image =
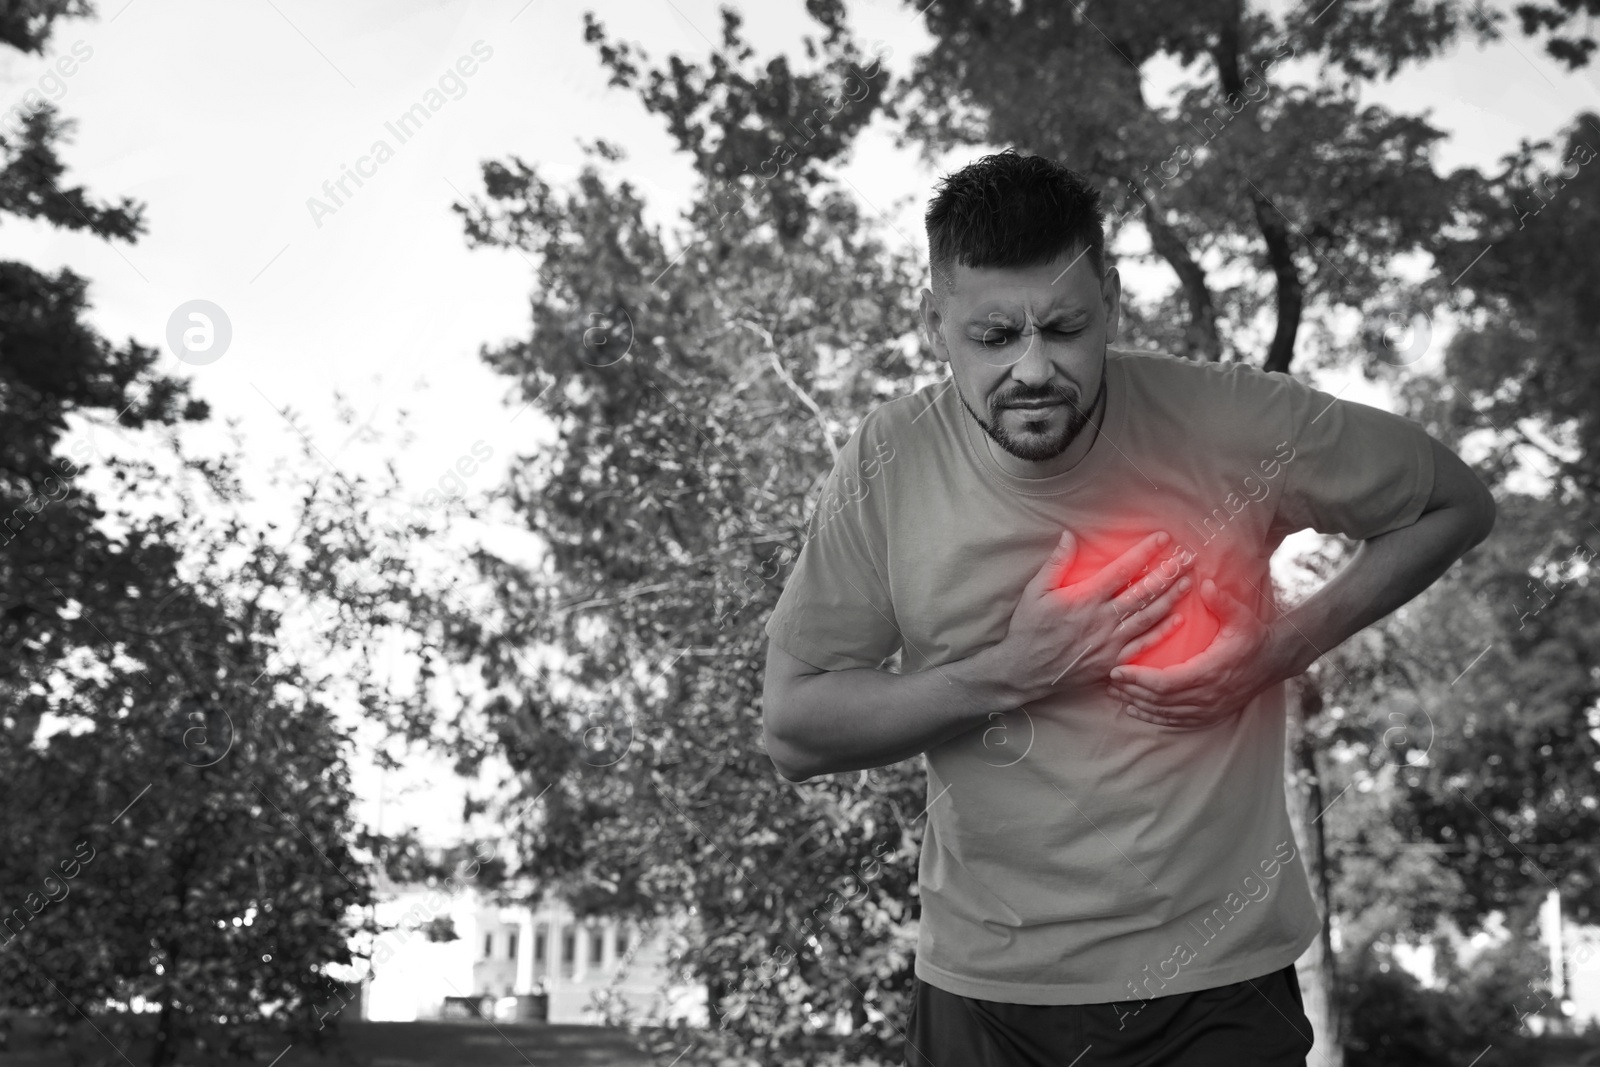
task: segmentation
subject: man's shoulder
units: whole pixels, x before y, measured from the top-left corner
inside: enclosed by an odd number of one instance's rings
[[[859,432],[863,444],[873,446],[883,443],[898,444],[906,442],[916,435],[929,434],[935,435],[949,430],[948,423],[958,401],[951,379],[943,378],[928,383],[910,392],[881,402],[870,409],[862,421]]]
[[[1308,386],[1286,374],[1266,371],[1249,363],[1193,360],[1161,352],[1108,349],[1108,359],[1117,359],[1128,387],[1130,409],[1152,413],[1193,426],[1209,426],[1219,431],[1237,430],[1266,423],[1277,433]]]
[[[1172,385],[1179,388],[1236,388],[1277,389],[1294,382],[1289,376],[1275,372],[1268,372],[1245,362],[1216,362],[1190,359],[1161,351],[1130,349],[1107,346],[1108,359],[1117,360],[1132,379],[1157,385]]]

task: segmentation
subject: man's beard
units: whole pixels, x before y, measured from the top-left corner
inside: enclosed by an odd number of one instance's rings
[[[974,420],[1002,450],[1022,460],[1038,462],[1054,459],[1066,451],[1089,424],[1093,413],[1106,389],[1106,380],[1103,372],[1099,390],[1091,403],[1084,405],[1076,389],[1016,390],[992,401],[990,420],[981,419],[962,395],[961,402]],[[1066,406],[1066,424],[1053,434],[1030,433],[1024,437],[1018,437],[1005,428],[1000,417],[1008,405],[1029,401],[1059,401]],[[1055,417],[1053,412],[1041,412],[1041,418]]]

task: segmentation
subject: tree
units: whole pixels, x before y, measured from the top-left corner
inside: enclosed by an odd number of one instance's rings
[[[114,346],[85,323],[88,282],[67,269],[50,276],[17,261],[0,263],[0,512],[0,716],[13,743],[0,752],[0,803],[15,816],[0,872],[0,1006],[98,1029],[97,1053],[121,1063],[126,1048],[158,1067],[191,1050],[250,1050],[259,1036],[314,1037],[331,1000],[323,974],[350,959],[349,939],[370,896],[365,858],[354,852],[346,734],[331,705],[342,695],[288,652],[293,642],[286,593],[331,600],[344,613],[322,628],[331,648],[349,647],[391,619],[380,605],[409,603],[381,587],[417,588],[401,562],[378,552],[357,486],[303,486],[296,528],[286,540],[245,523],[236,461],[188,457],[176,444],[143,460],[113,458],[97,464],[73,424],[116,422],[131,429],[178,426],[209,414],[184,381],[158,371],[159,352],[134,341]],[[0,133],[0,211],[130,242],[143,230],[138,204],[101,204],[67,182],[55,148],[68,126],[44,103]],[[90,13],[86,3],[44,1],[0,5],[0,39],[22,51],[42,51],[56,17]],[[343,676],[372,717],[400,716],[414,702],[390,700],[359,663]]]
[[[1441,254],[1441,273],[1464,278],[1460,302],[1465,327],[1453,338],[1438,376],[1420,376],[1408,383],[1411,402],[1445,434],[1471,438],[1485,454],[1481,464],[1502,500],[1496,538],[1463,564],[1458,581],[1430,592],[1418,615],[1445,623],[1396,630],[1396,662],[1430,681],[1420,686],[1440,708],[1437,757],[1401,781],[1404,801],[1394,821],[1407,837],[1433,848],[1464,889],[1452,917],[1468,928],[1498,910],[1516,935],[1534,937],[1536,904],[1554,889],[1572,920],[1592,924],[1600,910],[1594,865],[1600,766],[1600,668],[1594,655],[1600,606],[1593,561],[1600,548],[1594,490],[1600,462],[1600,431],[1595,411],[1600,374],[1592,339],[1596,328],[1594,241],[1600,237],[1600,180],[1593,162],[1600,154],[1600,114],[1577,115],[1557,142],[1524,143],[1487,188],[1480,211],[1483,223]],[[1536,1010],[1549,995],[1549,982],[1537,997],[1523,995],[1522,1010]]]
[[[1564,133],[1560,143],[1524,144],[1482,188],[1471,207],[1472,226],[1437,252],[1438,277],[1459,280],[1452,309],[1464,323],[1435,375],[1376,366],[1372,375],[1396,379],[1410,409],[1447,443],[1471,445],[1500,502],[1496,536],[1419,599],[1339,652],[1336,669],[1351,679],[1312,734],[1325,760],[1329,801],[1349,787],[1379,785],[1382,803],[1357,820],[1342,800],[1324,820],[1335,906],[1351,934],[1341,988],[1353,1006],[1374,998],[1372,959],[1400,938],[1426,942],[1444,924],[1472,932],[1498,913],[1517,942],[1537,939],[1536,906],[1554,889],[1572,920],[1592,923],[1597,903],[1593,866],[1597,777],[1594,599],[1590,560],[1600,548],[1591,491],[1596,463],[1592,402],[1595,388],[1591,243],[1596,238],[1594,151],[1597,116],[1582,113]],[[1549,974],[1478,1014],[1500,1019],[1499,1043],[1524,1033],[1523,1017],[1534,1012],[1559,1021]],[[1370,1018],[1351,1040],[1370,1044]]]
[[[288,1034],[304,1037],[318,1029],[308,1001],[330,1000],[314,979],[331,964],[348,962],[352,913],[370,900],[365,871],[346,845],[352,829],[343,732],[294,667],[272,663],[271,627],[237,608],[228,589],[178,580],[168,569],[166,586],[126,585],[132,601],[109,606],[92,589],[115,575],[87,575],[64,590],[71,606],[105,634],[97,673],[56,666],[51,693],[31,692],[21,699],[18,720],[59,719],[66,727],[7,757],[1,790],[9,810],[32,813],[2,871],[8,921],[6,950],[0,957],[7,1005],[39,1010],[68,1022],[89,1018],[119,1047],[151,1037],[147,1061],[154,1067],[175,1062],[181,1049],[249,1051],[268,1018],[281,1011]],[[146,566],[154,564],[179,529],[135,533],[125,551]],[[85,863],[74,880],[51,868],[75,855]],[[153,1036],[140,1018],[140,1011],[153,1011]],[[268,557],[259,547],[246,573]]]
[[[532,568],[482,553],[478,561],[498,593],[494,625],[463,639],[458,654],[480,663],[493,696],[482,706],[490,736],[463,756],[469,769],[491,750],[510,761],[527,815],[516,823],[527,875],[567,892],[581,911],[609,911],[644,919],[692,911],[702,936],[684,943],[681,969],[706,986],[714,1032],[691,1037],[767,1063],[840,1062],[818,1056],[898,1055],[898,1038],[872,1014],[902,1015],[910,977],[915,842],[922,783],[909,767],[793,788],[780,781],[758,746],[762,629],[837,449],[866,408],[930,367],[910,341],[915,270],[910,254],[890,249],[848,196],[821,174],[871,108],[882,69],[854,52],[833,54],[825,70],[796,75],[780,57],[753,73],[732,12],[723,22],[728,59],[703,80],[675,62],[673,75],[652,74],[640,91],[701,165],[704,183],[673,248],[643,221],[642,204],[627,182],[608,184],[601,169],[621,153],[601,142],[573,190],[558,194],[521,160],[484,165],[487,201],[460,208],[473,243],[514,245],[539,258],[531,338],[485,354],[515,384],[515,404],[536,402],[560,430],[556,446],[518,459],[504,496],[547,548]],[[695,108],[667,112],[674,76],[714,97],[716,140]],[[594,22],[589,32],[623,85],[641,52],[608,43]],[[855,1031],[843,1040],[799,1005],[849,1005]]]
[[[677,254],[642,221],[642,205],[626,181],[611,187],[593,164],[564,197],[520,161],[484,166],[488,203],[461,208],[475,243],[514,243],[540,258],[532,338],[486,353],[490,363],[515,382],[518,404],[537,400],[561,433],[555,448],[519,458],[504,495],[548,548],[534,569],[481,553],[478,560],[497,591],[496,625],[464,640],[458,654],[477,658],[493,697],[483,706],[490,742],[465,754],[471,768],[491,749],[511,762],[527,815],[517,828],[529,876],[569,893],[580,911],[609,911],[645,919],[694,909],[705,939],[688,946],[684,967],[706,985],[718,1031],[762,1062],[804,1062],[828,1036],[792,1004],[854,1004],[858,1024],[909,984],[909,864],[921,786],[904,768],[884,773],[875,789],[844,780],[789,788],[757,747],[763,619],[776,599],[782,567],[798,550],[815,491],[852,419],[915,369],[906,352],[910,259],[887,249],[847,196],[825,186],[802,213],[788,193],[772,202],[753,184],[746,203],[725,212],[709,191],[696,202]],[[805,226],[787,239],[768,210],[784,203]],[[516,650],[560,648],[566,662],[528,665]],[[857,1031],[853,1047],[882,1051],[887,1035]],[[830,917],[828,896],[845,890],[852,908]],[[610,146],[594,146],[602,161],[617,158]]]
[[[1114,223],[1138,222],[1155,257],[1173,269],[1178,289],[1137,320],[1160,348],[1199,359],[1256,359],[1266,370],[1289,370],[1307,313],[1347,306],[1368,313],[1400,284],[1392,265],[1405,252],[1429,251],[1477,187],[1473,173],[1438,176],[1427,155],[1444,133],[1421,119],[1358,103],[1360,82],[1395,75],[1404,65],[1429,60],[1467,31],[1492,38],[1504,16],[1476,4],[1368,2],[1294,5],[1281,18],[1234,0],[1196,4],[1154,0],[1056,5],[962,0],[918,9],[935,42],[891,101],[905,134],[930,154],[958,145],[1005,144],[1061,159],[1101,185]],[[1579,5],[1526,5],[1529,33],[1548,29],[1551,52],[1576,65],[1593,49],[1592,39],[1559,35]],[[1176,61],[1185,71],[1170,100],[1146,99],[1146,69],[1159,59]],[[1324,79],[1316,86],[1290,84],[1283,63],[1293,60],[1316,64]],[[1187,323],[1181,332],[1155,325],[1168,314]]]

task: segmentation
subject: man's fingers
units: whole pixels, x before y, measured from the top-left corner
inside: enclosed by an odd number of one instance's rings
[[[1167,715],[1175,714],[1184,709],[1196,706],[1188,702],[1178,702],[1157,694],[1152,694],[1145,691],[1133,690],[1125,686],[1110,685],[1108,690],[1112,696],[1128,705],[1152,714]]]
[[[1162,547],[1171,540],[1166,532],[1159,531],[1144,538],[1094,575],[1077,584],[1093,598],[1107,600],[1127,586],[1148,564]]]
[[[1077,554],[1077,541],[1071,530],[1065,530],[1054,549],[1036,574],[1031,585],[1036,587],[1034,591],[1037,595],[1060,587]]]
[[[1168,590],[1179,581],[1187,583],[1191,581],[1186,572],[1190,570],[1197,558],[1186,550],[1184,554],[1174,554],[1169,556],[1158,566],[1151,564],[1147,573],[1135,576],[1128,585],[1117,591],[1111,602],[1117,606],[1119,616],[1129,614]]]
[[[1223,717],[1217,713],[1218,704],[1215,699],[1199,694],[1188,694],[1177,698],[1138,693],[1112,687],[1109,691],[1113,698],[1120,701],[1149,715],[1167,717],[1186,721],[1198,718],[1214,719]]]
[[[1139,607],[1118,605],[1114,599],[1113,606],[1117,608],[1119,619],[1117,630],[1134,635],[1144,632],[1166,615],[1180,597],[1184,595],[1192,585],[1191,579],[1185,577],[1169,587],[1157,597]]]
[[[1151,618],[1157,619],[1153,625],[1148,621],[1136,623],[1137,615],[1128,619],[1131,631],[1138,635],[1124,645],[1118,655],[1119,664],[1126,663],[1135,659],[1158,644],[1175,631],[1182,622],[1183,616],[1181,612],[1175,612],[1160,619],[1159,612]],[[1140,625],[1146,627],[1142,634],[1137,633]],[[1152,605],[1147,611],[1155,611],[1158,605]]]
[[[1111,686],[1108,691],[1117,699],[1136,705],[1154,713],[1167,714],[1183,713],[1192,714],[1215,706],[1215,701],[1206,694],[1198,693],[1187,693],[1179,695],[1152,694],[1147,691]]]
[[[1119,685],[1136,688],[1156,694],[1163,694],[1188,687],[1187,681],[1179,682],[1176,668],[1159,668],[1122,663],[1112,669],[1109,676],[1113,682]]]
[[[1168,694],[1192,688],[1213,680],[1232,662],[1238,650],[1219,640],[1189,659],[1171,666],[1158,668],[1122,662],[1111,670],[1110,676],[1113,681],[1130,683],[1158,693]]]
[[[1184,716],[1177,710],[1124,694],[1118,697],[1129,715],[1149,721],[1159,720],[1178,719]]]
[[[1225,626],[1231,620],[1243,617],[1254,617],[1254,612],[1250,607],[1228,593],[1209,578],[1202,582],[1200,593],[1202,599]]]
[[[1194,708],[1173,709],[1151,706],[1125,699],[1121,709],[1132,718],[1175,729],[1197,729],[1212,725],[1227,715],[1216,715],[1208,709]]]
[[[1127,712],[1130,717],[1171,729],[1182,731],[1190,731],[1202,729],[1214,725],[1217,719],[1208,719],[1200,720],[1157,715],[1131,709]]]

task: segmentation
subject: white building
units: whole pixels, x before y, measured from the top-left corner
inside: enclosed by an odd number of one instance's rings
[[[353,990],[360,978],[360,1018],[378,1021],[412,1021],[468,1012],[467,997],[492,1010],[495,1018],[528,1018],[535,1009],[534,993],[548,996],[546,1021],[554,1023],[601,1023],[603,1003],[625,1007],[629,1018],[661,1020],[679,1017],[704,1021],[704,987],[667,984],[667,941],[677,927],[663,923],[645,925],[607,918],[579,918],[564,902],[546,896],[536,908],[499,906],[474,887],[391,886],[373,916],[387,931],[361,946],[371,960],[344,979]],[[446,998],[463,998],[449,1005]]]

